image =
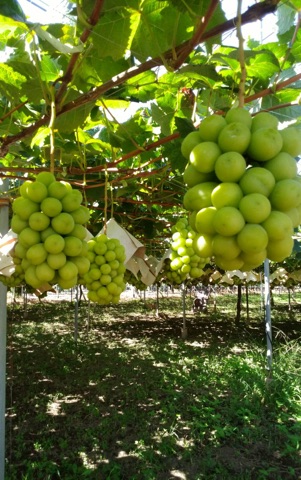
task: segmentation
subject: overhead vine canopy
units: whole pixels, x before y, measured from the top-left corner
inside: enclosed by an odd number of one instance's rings
[[[17,186],[26,178],[33,178],[40,170],[52,170],[59,179],[67,179],[84,193],[86,203],[93,212],[90,228],[93,234],[99,231],[104,221],[112,216],[154,250],[163,246],[162,239],[169,235],[171,225],[183,211],[182,202],[185,189],[182,178],[186,162],[180,151],[181,139],[211,112],[223,113],[236,104],[242,71],[238,44],[234,35],[233,45],[225,42],[225,34],[235,32],[237,23],[243,30],[245,25],[254,24],[254,34],[261,19],[268,17],[275,20],[277,31],[273,40],[264,31],[260,41],[256,38],[244,38],[245,86],[245,104],[252,114],[260,110],[273,110],[281,122],[300,121],[301,55],[301,0],[268,0],[250,5],[245,11],[238,9],[235,18],[227,18],[227,1],[197,0],[186,2],[179,0],[86,0],[66,3],[64,23],[34,24],[27,20],[19,4],[15,1],[0,2],[1,67],[0,72],[0,176],[9,179],[9,187],[12,198],[17,194]]]

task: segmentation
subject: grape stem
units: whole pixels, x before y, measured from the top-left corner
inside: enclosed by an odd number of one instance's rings
[[[54,126],[56,117],[56,107],[53,88],[50,89],[51,97],[51,113],[49,125],[50,143],[50,172],[54,174],[55,160],[55,136],[54,132],[55,132]]]
[[[247,74],[244,56],[244,41],[242,33],[241,9],[242,5],[242,0],[238,0],[237,13],[237,18],[236,31],[239,44],[238,50],[239,56],[239,60],[241,72],[241,77],[240,79],[238,97],[239,107],[244,107],[245,87],[246,78]]]

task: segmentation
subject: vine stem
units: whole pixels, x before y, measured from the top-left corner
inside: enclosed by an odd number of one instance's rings
[[[26,99],[25,101],[21,103],[14,107],[5,114],[0,118],[0,123],[1,123],[7,118],[13,115],[13,113],[19,110],[28,103]]]
[[[107,232],[107,218],[108,200],[108,189],[109,185],[108,176],[107,166],[106,165],[105,172],[105,184],[104,189],[105,187],[104,196],[104,234],[108,233]]]
[[[175,70],[180,68],[180,67],[193,50],[201,41],[202,36],[204,33],[212,16],[218,5],[218,0],[211,0],[210,4],[206,13],[204,17],[201,18],[199,23],[197,26],[193,36],[190,40],[185,46],[179,53],[178,57],[172,66]]]
[[[49,125],[50,135],[50,172],[54,174],[55,162],[55,134],[54,125],[56,117],[56,106],[54,92],[52,88],[51,91],[51,112]]]
[[[240,68],[241,70],[241,77],[240,79],[238,96],[239,107],[244,107],[245,87],[246,79],[247,75],[244,54],[244,39],[242,33],[242,25],[241,16],[242,0],[238,0],[237,7],[237,20],[236,31],[239,44],[238,48]]]
[[[56,103],[59,105],[67,89],[68,85],[71,81],[73,77],[75,68],[78,60],[80,56],[80,52],[77,52],[72,55],[66,70],[62,78],[57,79],[55,83],[59,82],[60,80],[61,84],[56,95]],[[100,14],[104,4],[104,0],[96,0],[94,7],[88,22],[89,27],[84,30],[79,39],[80,44],[85,44],[91,33],[93,28],[97,23],[99,19]]]

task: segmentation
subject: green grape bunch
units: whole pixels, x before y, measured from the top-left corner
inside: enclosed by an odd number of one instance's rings
[[[40,172],[34,181],[27,180],[19,187],[20,195],[12,202],[11,230],[17,234],[17,242],[14,252],[15,259],[23,270],[25,283],[35,289],[40,289],[44,284],[58,285],[63,289],[73,288],[78,282],[78,276],[84,274],[90,268],[90,263],[87,258],[88,245],[85,239],[87,232],[84,225],[89,221],[90,215],[89,209],[82,205],[83,198],[80,191],[72,187],[70,183],[56,180],[55,176],[49,172]]]
[[[129,284],[135,287],[137,290],[144,291],[147,289],[147,285],[143,282],[141,278],[141,273],[140,275],[138,271],[137,278],[130,270],[126,270],[125,273],[124,277],[124,281],[128,284]]]
[[[195,248],[196,233],[191,227],[187,218],[183,217],[172,227],[172,234],[170,246],[171,252],[169,256],[170,261],[165,269],[165,274],[169,283],[179,285],[189,279],[193,279],[200,278],[203,272],[202,268],[207,264],[208,258],[200,257]]]
[[[126,258],[124,246],[120,243],[119,239],[109,237],[103,233],[88,241],[88,250],[87,257],[90,263],[90,266],[87,272],[80,276],[80,283],[84,285],[88,290],[88,297],[90,301],[95,302],[101,305],[106,305],[110,303],[119,303],[121,293],[125,290],[126,285],[124,277],[126,269],[124,263]]]
[[[221,270],[237,270],[248,271],[259,267],[266,258],[274,262],[281,262],[292,254],[294,243],[294,229],[298,228],[301,222],[301,178],[298,174],[297,158],[301,153],[301,131],[294,125],[283,128],[279,125],[277,117],[269,112],[259,112],[253,117],[246,108],[238,107],[228,111],[225,116],[214,114],[203,119],[198,129],[188,134],[183,140],[181,147],[183,155],[188,162],[182,178],[187,188],[183,200],[184,207],[189,213],[189,224],[196,235],[194,239],[194,247],[199,256],[211,259]]]

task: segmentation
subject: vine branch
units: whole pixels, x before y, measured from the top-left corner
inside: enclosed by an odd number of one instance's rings
[[[68,84],[71,82],[76,64],[80,56],[80,51],[72,54],[71,58],[67,67],[65,73],[62,78],[55,80],[54,84],[58,83],[59,81],[62,82],[57,92],[56,97],[56,104],[58,105],[61,101],[67,89]],[[99,19],[100,14],[104,4],[104,0],[96,0],[94,8],[88,21],[90,27],[85,29],[81,35],[79,39],[81,44],[84,44],[87,40],[92,32],[92,28],[96,25]]]
[[[76,100],[66,103],[57,113],[57,117],[65,113],[94,101],[113,87],[119,86],[128,80],[152,68],[163,64],[161,57],[156,57],[145,62],[137,66],[131,68],[111,79],[102,85],[93,89],[86,93],[81,95]],[[47,124],[50,119],[50,115],[46,114],[35,123],[23,129],[17,134],[5,137],[1,139],[0,157],[5,156],[8,151],[9,146],[31,135],[39,128]],[[245,13],[241,15],[241,25],[256,21],[268,14],[274,12],[280,0],[266,0],[250,7]],[[233,29],[237,22],[237,17],[236,17],[209,30],[201,35],[198,43],[202,42]],[[172,48],[163,54],[166,59],[173,59],[174,51]],[[189,44],[189,40],[176,47],[176,52],[180,52]],[[104,0],[98,0],[97,4],[100,9]],[[291,83],[301,78],[296,75]],[[65,85],[64,89],[66,90],[68,82],[65,77]],[[259,91],[258,97],[255,98],[262,96]],[[281,83],[277,84],[279,89]],[[72,70],[70,65],[69,71]]]
[[[176,60],[173,65],[174,69],[178,69],[184,62],[189,55],[194,49],[201,41],[202,37],[215,10],[219,3],[219,0],[212,0],[207,11],[205,16],[201,18],[201,19],[192,38],[190,40],[180,51],[179,49],[179,54]]]

